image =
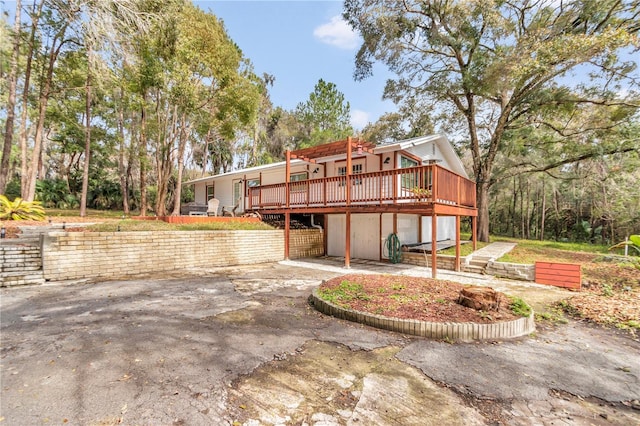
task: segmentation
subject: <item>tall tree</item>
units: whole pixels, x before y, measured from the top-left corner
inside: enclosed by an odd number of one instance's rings
[[[465,144],[471,152],[476,183],[479,220],[478,237],[482,242],[489,240],[489,189],[495,181],[494,167],[497,155],[508,146],[507,131],[531,124],[542,108],[574,109],[588,103],[604,108],[626,104],[630,108],[638,107],[637,100],[621,99],[622,94],[633,91],[616,90],[621,86],[628,89],[637,84],[634,64],[621,59],[620,52],[637,51],[640,9],[636,0],[575,0],[558,2],[549,0],[506,2],[502,0],[441,1],[393,0],[382,2],[371,0],[345,0],[344,18],[360,33],[364,41],[356,57],[356,80],[371,76],[374,60],[385,62],[399,77],[387,83],[384,96],[401,104],[406,99],[422,98],[440,110],[439,118],[457,130],[465,129]],[[568,77],[572,72],[591,73],[591,81],[586,76],[583,87],[570,86],[572,82]]]
[[[304,132],[298,144],[299,147],[313,146],[347,137],[353,133],[353,129],[350,124],[350,104],[345,99],[344,94],[340,92],[335,84],[320,79],[306,102],[298,104],[295,111],[295,116],[304,126]]]
[[[0,164],[0,194],[5,194],[9,171],[9,162],[13,140],[15,112],[17,83],[18,77],[18,61],[20,49],[21,21],[22,10],[21,9],[21,0],[16,0],[13,35],[13,46],[10,63],[8,97],[6,111],[5,131],[3,144],[2,157]]]

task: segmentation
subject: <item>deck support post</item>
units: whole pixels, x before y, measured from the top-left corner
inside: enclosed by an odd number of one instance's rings
[[[455,244],[456,242],[455,251],[455,259],[454,270],[457,272],[461,271],[460,270],[460,250],[461,248],[460,233],[461,217],[458,215],[455,216],[456,220],[456,226],[455,224],[456,230],[456,239]]]
[[[474,252],[477,248],[477,216],[472,216],[472,246]]]
[[[287,211],[285,214],[285,224],[284,237],[285,241],[284,254],[285,260],[289,260],[290,242],[290,213]]]
[[[436,279],[437,275],[437,215],[434,211],[433,215],[432,213],[431,238],[432,245],[431,250],[432,278]]]
[[[348,210],[345,215],[345,233],[346,237],[345,244],[345,263],[344,267],[348,269],[350,266],[350,250],[351,220],[351,214]]]

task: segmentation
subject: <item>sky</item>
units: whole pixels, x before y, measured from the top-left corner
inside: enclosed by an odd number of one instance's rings
[[[326,0],[322,1],[287,0],[275,1],[230,1],[212,0],[207,1],[193,1],[197,6],[223,20],[229,35],[253,64],[257,76],[266,73],[275,76],[275,84],[270,90],[271,102],[288,110],[294,109],[298,103],[307,101],[319,79],[334,83],[350,104],[352,125],[358,131],[369,122],[375,122],[383,113],[397,110],[392,102],[381,100],[386,80],[393,76],[381,65],[374,67],[374,75],[360,82],[353,81],[355,55],[362,41],[341,18],[343,1]]]

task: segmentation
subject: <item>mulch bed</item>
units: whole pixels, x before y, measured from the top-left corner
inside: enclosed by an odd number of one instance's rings
[[[457,304],[460,290],[465,286],[456,282],[413,277],[389,275],[378,275],[350,274],[325,281],[319,288],[319,294],[323,299],[329,300],[323,295],[323,291],[330,291],[334,294],[343,293],[347,295],[346,300],[340,299],[333,302],[343,307],[368,313],[403,319],[411,319],[435,322],[469,322],[485,324],[512,320],[520,317],[512,313],[509,307],[510,301],[506,296],[501,294],[501,299],[498,311],[482,312]]]

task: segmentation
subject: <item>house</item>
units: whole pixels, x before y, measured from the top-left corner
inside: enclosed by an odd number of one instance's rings
[[[389,234],[396,234],[402,244],[426,243],[435,246],[436,242],[449,239],[456,241],[456,268],[459,269],[460,219],[464,216],[472,218],[473,240],[475,245],[475,221],[477,216],[475,183],[469,179],[460,159],[444,135],[430,135],[377,146],[367,142],[352,138],[287,153],[286,161],[249,168],[194,180],[186,183],[194,185],[196,202],[205,203],[211,198],[219,198],[221,206],[235,206],[238,213],[257,211],[262,214],[279,214],[285,217],[285,257],[288,257],[289,225],[292,215],[311,215],[311,219],[324,224],[325,251],[328,256],[345,256],[345,266],[349,266],[350,258],[380,260],[388,258],[384,245]],[[435,250],[432,250],[432,265],[436,259]]]

